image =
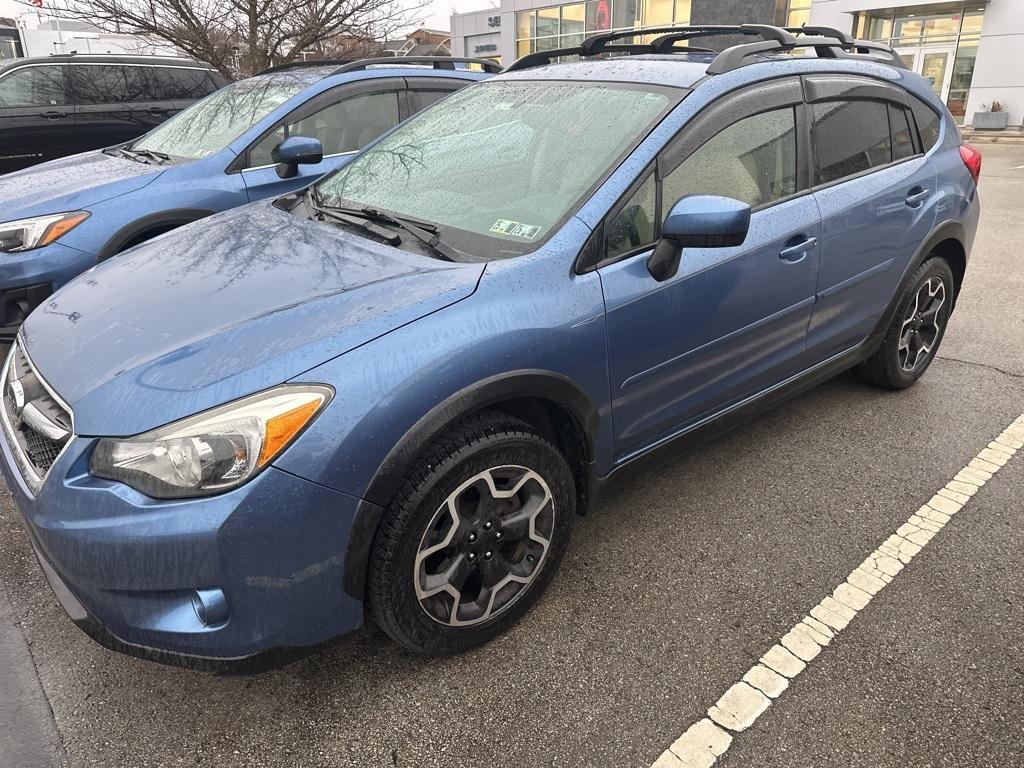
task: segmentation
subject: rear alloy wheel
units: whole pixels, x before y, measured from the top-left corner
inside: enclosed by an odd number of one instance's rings
[[[505,414],[486,412],[468,418],[432,444],[421,457],[384,515],[373,543],[368,584],[368,604],[378,624],[399,643],[416,652],[428,654],[458,653],[488,641],[515,623],[539,597],[552,578],[568,544],[576,508],[574,477],[558,449],[528,424]]]
[[[945,314],[940,314],[948,299],[945,286],[940,277],[934,276],[927,279],[914,295],[913,302],[908,305],[901,327],[897,352],[902,370],[912,375],[920,365],[927,363],[944,327]]]
[[[870,383],[889,389],[901,389],[909,386],[922,376],[936,355],[950,317],[953,295],[953,276],[948,263],[940,257],[932,257],[921,265],[909,281],[886,332],[883,342],[875,354],[855,370],[859,376]]]

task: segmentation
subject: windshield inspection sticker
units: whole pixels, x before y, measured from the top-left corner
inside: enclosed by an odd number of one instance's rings
[[[531,240],[536,238],[542,227],[535,225],[530,225],[511,220],[498,219],[490,229],[490,232],[523,239],[527,240]]]

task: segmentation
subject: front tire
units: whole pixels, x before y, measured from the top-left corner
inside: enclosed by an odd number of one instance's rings
[[[489,641],[512,626],[535,603],[553,577],[567,547],[576,510],[575,486],[570,468],[556,446],[525,422],[494,411],[469,417],[433,443],[421,457],[386,510],[373,542],[368,583],[369,607],[376,622],[397,642],[416,653],[435,655],[459,653]]]
[[[919,267],[908,282],[879,349],[855,370],[861,380],[892,391],[909,387],[923,375],[935,357],[944,335],[952,307],[954,285],[952,272],[948,263],[940,256],[932,256]]]

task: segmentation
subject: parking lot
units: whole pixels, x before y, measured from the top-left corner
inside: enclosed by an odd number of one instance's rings
[[[217,676],[156,665],[108,652],[88,639],[65,617],[39,571],[6,490],[0,503],[0,702],[12,723],[8,750],[42,765],[111,766],[649,766],[774,644],[1024,411],[1024,148],[983,144],[982,221],[963,293],[939,355],[923,381],[901,393],[884,393],[843,375],[695,452],[625,478],[576,526],[574,543],[552,588],[521,624],[495,642],[468,655],[438,660],[413,657],[372,627],[298,663],[254,676]],[[715,764],[723,766],[1007,766],[1024,764],[1024,562],[1024,452],[1017,453],[807,667]]]

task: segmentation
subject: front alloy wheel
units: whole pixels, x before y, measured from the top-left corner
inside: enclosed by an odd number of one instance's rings
[[[434,620],[452,626],[466,626],[481,623],[509,608],[526,589],[543,567],[555,521],[554,500],[546,482],[534,471],[517,465],[489,468],[468,479],[452,492],[438,510],[423,536],[415,564],[415,588],[421,607]]]
[[[553,577],[569,541],[576,506],[575,481],[566,460],[551,440],[523,421],[501,413],[485,412],[468,417],[436,440],[419,458],[382,517],[372,548],[367,591],[369,607],[376,621],[392,638],[413,651],[428,654],[455,654],[486,642],[513,625],[534,604]]]

